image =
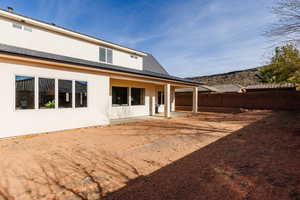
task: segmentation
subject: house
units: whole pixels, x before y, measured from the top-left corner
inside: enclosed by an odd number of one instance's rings
[[[1,130],[0,137],[7,137],[28,134],[109,124],[111,119],[125,118],[139,116],[153,115],[157,112],[164,112],[165,117],[170,117],[170,112],[175,111],[175,88],[192,88],[195,95],[197,92],[198,82],[170,75],[151,54],[106,41],[51,24],[14,13],[13,11],[0,10],[0,28],[1,32],[0,43],[0,81],[1,99],[0,103],[1,117]],[[197,112],[197,95],[194,96],[194,112]]]

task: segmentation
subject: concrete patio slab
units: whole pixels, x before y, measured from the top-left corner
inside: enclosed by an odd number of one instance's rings
[[[114,119],[110,120],[110,124],[113,125],[122,124],[138,122],[150,120],[157,120],[164,119],[164,113],[159,113],[154,116],[144,116],[134,117],[118,119]],[[177,112],[171,112],[171,118],[174,117],[181,117],[185,116],[189,114],[191,114],[191,112],[184,111],[181,111]]]

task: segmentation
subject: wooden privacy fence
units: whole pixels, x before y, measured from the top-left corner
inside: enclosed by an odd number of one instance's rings
[[[294,91],[260,91],[244,93],[226,93],[204,94],[198,94],[198,107],[214,107],[235,108],[258,109],[264,109],[281,110],[279,109],[288,110],[293,110],[300,109],[300,92]],[[184,93],[176,93],[176,107],[178,110],[182,110],[182,108],[191,109],[192,105],[192,92],[186,92]]]

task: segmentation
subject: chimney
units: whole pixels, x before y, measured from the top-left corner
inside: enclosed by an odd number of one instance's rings
[[[7,11],[11,13],[15,12],[13,11],[15,10],[11,7],[7,7]]]

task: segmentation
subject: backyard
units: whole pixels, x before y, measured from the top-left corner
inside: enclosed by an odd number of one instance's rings
[[[219,113],[205,112],[167,119],[155,120],[100,127],[94,127],[6,139],[0,141],[0,176],[0,198],[7,200],[28,199],[103,199],[130,200],[197,199],[285,199],[300,200],[300,112],[276,111],[245,111],[237,113]]]

